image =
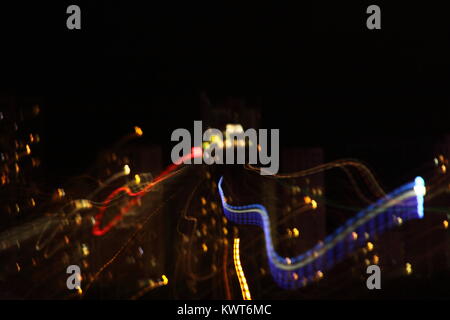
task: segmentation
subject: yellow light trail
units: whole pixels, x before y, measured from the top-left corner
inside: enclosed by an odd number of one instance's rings
[[[250,292],[244,272],[241,264],[240,257],[239,247],[240,239],[235,237],[234,241],[233,254],[234,259],[234,263],[236,271],[241,289],[243,300],[252,300]]]

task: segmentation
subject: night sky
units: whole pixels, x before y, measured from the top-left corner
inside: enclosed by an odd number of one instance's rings
[[[450,100],[449,24],[444,10],[412,4],[380,5],[382,12],[382,30],[368,31],[365,25],[367,5],[316,2],[303,5],[271,4],[238,5],[214,3],[179,4],[175,3],[144,5],[140,2],[115,5],[105,2],[78,1],[82,11],[82,31],[68,31],[65,25],[67,5],[73,3],[21,5],[1,10],[2,66],[2,93],[23,96],[40,97],[44,108],[47,164],[61,174],[68,168],[77,168],[74,172],[82,172],[95,158],[96,152],[110,145],[137,125],[143,127],[147,143],[161,144],[169,151],[171,130],[179,127],[192,128],[192,121],[200,117],[200,94],[205,91],[214,104],[230,97],[241,98],[262,109],[264,128],[281,128],[281,143],[285,145],[333,147],[337,158],[340,146],[356,143],[381,144],[390,138],[400,141],[438,139],[442,133],[449,132]]]

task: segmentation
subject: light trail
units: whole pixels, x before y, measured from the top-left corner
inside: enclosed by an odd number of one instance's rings
[[[144,288],[140,290],[140,291],[130,298],[130,300],[136,300],[140,298],[147,293],[152,290],[156,288],[168,285],[169,281],[167,277],[165,275],[161,275],[161,280],[156,281],[152,280],[149,280],[147,286]]]
[[[357,160],[351,159],[342,159],[332,162],[323,164],[304,170],[288,174],[265,175],[268,178],[283,179],[287,179],[298,178],[315,174],[325,171],[333,169],[338,168],[342,169],[346,175],[350,178],[351,183],[356,187],[356,184],[350,172],[345,167],[352,167],[357,169],[366,182],[366,183],[372,190],[375,196],[382,197],[386,194],[382,187],[379,184],[377,180],[367,166],[361,162]],[[250,164],[246,164],[244,167],[248,170],[256,172],[263,171],[266,169],[264,168],[259,168],[254,166]]]
[[[333,233],[328,236],[321,242],[303,254],[295,257],[282,257],[275,252],[271,234],[269,215],[264,206],[257,204],[242,206],[232,206],[227,203],[222,187],[223,177],[220,178],[218,185],[219,192],[226,217],[233,222],[240,224],[257,225],[263,229],[267,254],[269,261],[269,266],[273,277],[279,286],[288,289],[294,289],[305,285],[318,276],[323,277],[323,271],[331,269],[337,263],[343,260],[345,256],[359,246],[374,238],[376,234],[380,234],[386,230],[395,227],[398,218],[404,221],[423,217],[423,199],[426,190],[424,181],[421,177],[417,177],[414,182],[408,184],[392,192],[360,212]]]
[[[151,182],[141,190],[137,192],[133,192],[128,186],[123,186],[116,189],[107,197],[99,211],[95,217],[94,225],[91,233],[96,236],[102,236],[111,230],[124,216],[130,209],[134,205],[137,203],[139,198],[147,193],[155,186],[173,175],[174,170],[178,168],[185,160],[200,157],[202,156],[202,149],[194,147],[189,154],[179,159],[176,163],[172,164]],[[115,198],[124,191],[129,197],[137,197],[136,199],[132,199],[119,213],[115,215],[113,219],[109,221],[106,225],[102,227],[101,224],[109,203],[115,199]]]
[[[234,263],[236,272],[239,282],[242,294],[243,300],[252,300],[251,297],[250,291],[248,285],[241,263],[240,258],[240,252],[239,247],[240,239],[235,237],[234,242],[233,251]]]

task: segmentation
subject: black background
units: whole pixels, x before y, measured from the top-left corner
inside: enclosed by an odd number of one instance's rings
[[[162,145],[170,151],[170,133],[177,127],[192,128],[192,120],[200,118],[199,101],[201,92],[206,92],[214,104],[228,97],[244,98],[251,104],[261,106],[263,113],[263,128],[281,128],[281,144],[286,145],[335,147],[328,158],[341,157],[340,146],[356,143],[380,144],[388,138],[396,141],[437,139],[449,129],[450,102],[449,43],[449,20],[444,6],[432,2],[414,3],[407,2],[383,3],[379,2],[313,1],[239,3],[211,1],[207,2],[141,2],[75,1],[71,2],[17,2],[13,5],[0,4],[1,66],[1,92],[18,96],[38,96],[44,100],[47,164],[57,174],[81,173],[93,160],[100,149],[109,145],[137,125],[143,128],[148,142]],[[66,7],[71,4],[79,4],[82,12],[82,30],[66,29]],[[379,4],[382,14],[382,30],[366,29],[366,7],[371,4]],[[378,158],[365,159],[377,166],[382,166],[381,158],[386,157],[381,147]]]

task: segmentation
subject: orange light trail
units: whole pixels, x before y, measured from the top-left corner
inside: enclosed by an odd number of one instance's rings
[[[241,263],[240,258],[239,245],[240,239],[235,237],[234,242],[234,246],[233,250],[234,262],[236,271],[241,289],[243,300],[252,300],[250,292],[244,272]]]

